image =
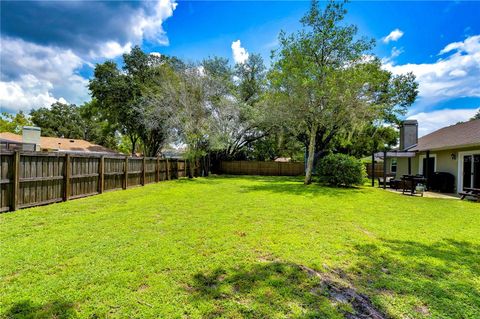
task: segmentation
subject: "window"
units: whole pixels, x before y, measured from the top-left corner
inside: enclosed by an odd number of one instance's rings
[[[392,159],[391,162],[391,167],[390,169],[391,173],[396,173],[397,171],[397,159]]]

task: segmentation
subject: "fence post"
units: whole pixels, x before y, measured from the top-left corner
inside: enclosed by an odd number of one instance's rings
[[[192,161],[190,160],[185,160],[185,167],[184,165],[186,172],[185,176],[186,175],[187,175],[189,179],[193,178],[192,173]]]
[[[160,180],[160,176],[159,178],[160,172],[160,163],[159,158],[157,155],[156,162],[156,182],[158,183]]]
[[[104,156],[103,154],[100,158],[99,169],[99,187],[98,191],[100,194],[104,192]]]
[[[65,164],[64,179],[64,196],[63,200],[66,201],[68,200],[70,193],[70,181],[71,177],[70,160],[70,154],[66,153],[68,154],[65,154],[65,161],[64,166]]]
[[[179,161],[177,158],[175,161],[176,166],[175,164],[175,179],[178,179],[179,177]]]
[[[166,179],[169,180],[171,179],[170,174],[170,167],[168,158],[166,158]]]
[[[14,154],[13,179],[12,190],[12,194],[10,206],[10,210],[13,211],[17,210],[18,206],[18,195],[20,188],[20,153],[17,149]]]
[[[146,158],[144,155],[143,159],[142,168],[142,184],[140,185],[144,186],[145,185],[146,171]]]
[[[128,156],[125,157],[124,170],[124,178],[123,189],[127,189],[128,185]]]

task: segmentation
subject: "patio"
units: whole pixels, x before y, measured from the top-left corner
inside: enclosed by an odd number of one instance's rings
[[[442,193],[430,191],[427,191],[423,192],[423,197],[428,198],[432,198],[451,199],[458,200],[460,199],[460,195],[453,193]],[[386,190],[395,193],[402,195],[402,189],[394,190],[396,189],[390,188],[386,188]],[[414,196],[421,197],[421,194],[416,194],[412,195]],[[411,193],[405,193],[405,195],[409,196],[413,196],[409,194]]]

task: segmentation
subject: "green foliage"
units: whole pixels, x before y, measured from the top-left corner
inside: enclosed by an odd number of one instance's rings
[[[44,107],[30,111],[30,118],[34,125],[40,127],[42,136],[59,137],[79,139],[83,139],[113,149],[117,149],[117,138],[115,137],[116,125],[103,117],[99,109],[97,101],[95,99],[78,107],[72,104],[55,103],[49,107]]]
[[[238,78],[238,94],[240,99],[246,104],[253,105],[261,99],[262,94],[265,90],[266,78],[266,68],[260,54],[250,54],[247,60],[243,63],[236,64],[235,69],[235,74]]]
[[[329,298],[329,291],[320,282],[320,277],[308,275],[300,266],[306,266],[318,271],[327,278],[341,273],[343,281],[368,298],[390,319],[429,317],[447,319],[476,318],[480,310],[480,294],[478,290],[480,251],[478,204],[464,201],[404,196],[376,188],[362,187],[353,189],[322,187],[315,185],[304,186],[299,178],[271,177],[237,177],[229,176],[170,181],[134,188],[0,215],[0,285],[2,289],[0,318],[213,318],[310,318],[341,319],[349,316],[342,311],[350,305],[349,299]]]
[[[52,104],[50,108],[44,107],[30,111],[30,117],[33,124],[41,128],[41,133],[43,136],[58,137],[77,139],[85,139],[85,124],[83,118],[81,117],[80,110],[75,104],[66,104],[58,102]]]
[[[477,112],[470,120],[479,120],[480,118],[480,108]]]
[[[8,132],[17,134],[21,134],[23,126],[29,126],[34,125],[28,117],[21,111],[16,114],[10,114],[3,111],[0,115],[0,132]]]
[[[362,162],[354,157],[343,154],[330,154],[320,160],[318,167],[318,173],[322,181],[334,186],[345,186],[362,185],[366,176],[365,166]]]
[[[369,155],[372,153],[383,149],[385,144],[387,144],[389,148],[393,148],[397,144],[399,135],[398,130],[390,126],[380,126],[368,125],[357,132],[345,132],[341,134],[337,134],[333,140],[332,147],[334,151],[347,154],[359,158]]]
[[[357,132],[370,123],[377,121],[393,121],[398,114],[404,114],[408,106],[414,101],[417,94],[417,85],[412,74],[395,76],[382,68],[380,60],[371,54],[375,41],[359,37],[356,25],[345,25],[343,21],[346,13],[343,2],[329,1],[322,10],[317,1],[312,1],[311,8],[301,20],[303,29],[291,35],[282,32],[279,37],[280,47],[274,54],[275,61],[269,76],[272,91],[271,95],[274,114],[288,127],[295,131],[308,148],[308,156],[305,183],[310,183],[315,157],[329,149],[336,135],[348,132]]]
[[[97,144],[102,145],[111,149],[118,149],[118,139],[116,136],[117,125],[109,121],[99,109],[98,102],[94,99],[84,104],[79,107],[80,116],[82,117],[84,126],[85,135],[84,139]],[[124,153],[129,154],[128,150]]]
[[[294,161],[304,161],[304,146],[295,137],[288,134],[288,132],[279,128],[275,128],[266,136],[253,142],[246,150],[245,158],[247,159],[263,161],[274,160],[280,157],[289,158]]]
[[[98,109],[103,113],[103,117],[108,119],[110,123],[115,124],[120,133],[129,137],[130,141],[132,154],[136,152],[139,139],[142,143],[144,154],[148,156],[156,156],[166,141],[168,128],[167,120],[171,111],[166,103],[165,96],[165,86],[170,86],[173,80],[173,70],[183,66],[178,59],[146,54],[137,45],[130,52],[123,55],[123,70],[121,71],[114,62],[108,61],[95,67],[94,78],[90,81],[89,88],[98,105]]]

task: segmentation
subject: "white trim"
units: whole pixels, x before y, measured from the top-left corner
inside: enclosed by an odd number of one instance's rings
[[[419,157],[418,174],[422,174],[423,170],[423,159],[427,158],[426,157],[426,154],[421,154],[423,155],[419,155]],[[429,156],[430,158],[434,158],[434,172],[436,172],[437,168],[437,158],[436,154],[430,154]]]
[[[480,154],[480,149],[478,150],[474,150],[468,151],[458,152],[457,157],[458,166],[457,175],[457,193],[462,191],[463,189],[463,185],[462,187],[463,181],[463,167],[464,157],[467,155],[473,155]]]

